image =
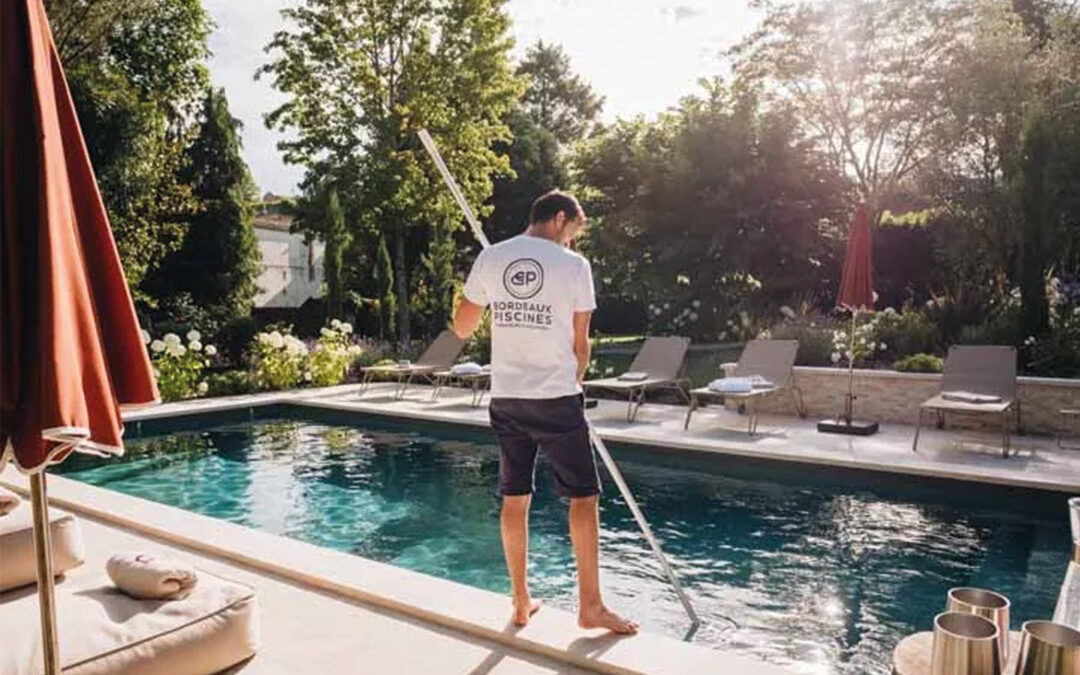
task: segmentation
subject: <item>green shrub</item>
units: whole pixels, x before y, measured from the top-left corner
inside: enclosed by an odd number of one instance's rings
[[[1019,304],[1008,304],[992,308],[988,316],[982,323],[963,326],[955,343],[959,344],[1008,345],[1019,345],[1026,336],[1022,335],[1021,324],[1021,312]]]
[[[350,345],[351,325],[334,319],[329,326],[321,328],[319,340],[308,354],[303,378],[318,387],[333,386],[344,382],[353,363],[363,352],[359,345]]]
[[[942,372],[942,358],[933,355],[924,353],[917,353],[905,357],[895,362],[893,365],[894,370],[902,372],[934,373],[938,373]]]
[[[256,386],[249,372],[245,370],[231,370],[207,375],[208,396],[226,396],[248,394],[256,391]]]
[[[252,316],[242,316],[233,318],[221,326],[216,339],[221,349],[223,356],[228,363],[238,365],[244,363],[244,353],[254,338],[257,332],[256,323]]]
[[[304,377],[305,365],[308,349],[304,342],[285,332],[275,330],[269,333],[258,333],[250,350],[253,356],[252,377],[260,390],[276,390],[292,388],[300,384]]]
[[[148,332],[143,332],[144,341],[148,343],[155,376],[161,396],[164,401],[177,401],[206,394],[209,386],[202,379],[202,372],[216,354],[216,348],[212,345],[202,346],[200,332],[191,329],[186,335],[187,341],[186,346],[180,336],[172,332],[165,334],[162,339],[153,339]]]
[[[863,365],[886,351],[887,343],[877,341],[876,334],[879,315],[873,313],[867,321],[864,316],[860,323],[859,317],[855,317],[854,334],[854,340],[851,339],[851,322],[844,322],[843,326],[832,330],[832,351],[830,355],[830,360],[833,364],[842,365],[849,365],[849,356],[856,366]]]
[[[832,357],[833,350],[834,325],[831,321],[822,317],[817,317],[812,320],[808,317],[800,317],[776,325],[761,336],[773,339],[792,339],[800,341],[795,364],[805,366],[829,366],[833,364]]]
[[[899,356],[903,356],[940,351],[939,338],[940,332],[925,313],[910,307],[906,307],[898,313],[890,308],[876,314],[874,324],[874,342],[886,345],[883,353]]]
[[[1080,377],[1080,308],[1071,314],[1053,322],[1048,333],[1038,338],[1028,338],[1024,344],[1030,355],[1027,371],[1034,375],[1053,377]]]

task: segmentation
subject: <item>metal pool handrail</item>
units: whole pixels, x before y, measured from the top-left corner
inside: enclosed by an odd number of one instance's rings
[[[641,510],[603,441],[586,416],[586,421],[591,442],[607,468],[659,562],[668,579],[674,588],[692,624],[691,633],[699,627],[701,622],[689,599],[677,578]],[[437,167],[451,193],[462,210],[474,235],[483,248],[489,247],[490,243],[483,231],[482,227],[442,158],[433,140],[426,129],[419,129],[418,135],[425,149]]]

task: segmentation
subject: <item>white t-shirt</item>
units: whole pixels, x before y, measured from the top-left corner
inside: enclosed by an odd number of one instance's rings
[[[475,261],[463,291],[469,302],[492,308],[492,397],[544,399],[573,395],[581,391],[576,379],[577,363],[573,348],[573,313],[594,311],[596,305],[590,264],[584,257],[550,240],[523,234],[496,244],[482,251]]]

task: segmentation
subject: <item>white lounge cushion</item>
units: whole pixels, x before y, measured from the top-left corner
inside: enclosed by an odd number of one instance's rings
[[[632,382],[636,382],[643,381],[649,378],[649,374],[645,372],[635,371],[630,371],[622,374],[617,377],[618,380]]]
[[[943,391],[940,396],[943,400],[963,403],[976,404],[985,404],[998,403],[1002,402],[1002,396],[983,394],[965,391]]]
[[[23,499],[12,511],[0,518],[0,592],[18,587],[36,583],[36,562],[33,535],[33,524],[32,505],[28,499]],[[85,555],[79,523],[73,515],[51,506],[48,511],[50,523],[50,538],[53,573],[58,576],[83,563]]]
[[[714,380],[708,384],[708,388],[714,392],[727,393],[746,393],[752,391],[753,387],[752,381],[748,378],[739,378],[733,377],[731,378],[725,378]]]
[[[252,656],[258,647],[257,599],[254,590],[199,569],[199,582],[187,599],[172,601],[136,599],[119,592],[104,575],[75,585],[63,584],[57,588],[57,627],[60,644],[60,659],[65,675],[171,675],[175,674],[198,675],[219,672]],[[4,649],[0,651],[0,673],[7,675],[38,675],[42,663],[37,596],[29,588],[13,600],[4,599],[0,616],[0,635],[4,635]]]
[[[485,372],[483,368],[480,364],[473,362],[464,362],[466,363],[455,364],[450,370],[451,374],[456,376],[479,375]]]

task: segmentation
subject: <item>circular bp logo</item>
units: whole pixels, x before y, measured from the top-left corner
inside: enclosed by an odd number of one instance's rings
[[[504,288],[515,298],[521,300],[532,298],[543,288],[543,269],[537,260],[526,258],[513,261],[507,266],[504,272],[503,278]]]

